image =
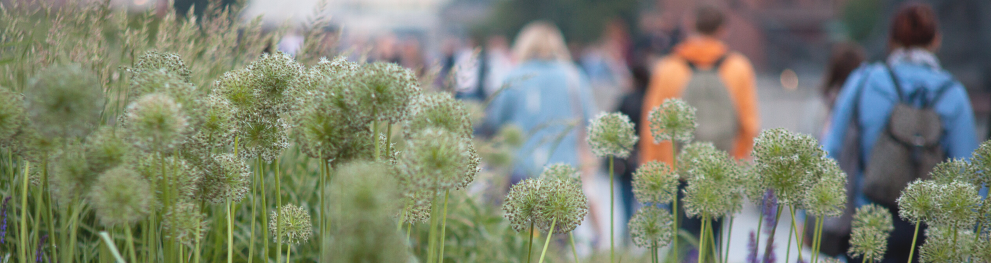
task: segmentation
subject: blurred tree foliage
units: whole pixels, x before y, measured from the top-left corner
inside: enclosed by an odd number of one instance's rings
[[[535,20],[546,20],[552,22],[561,29],[566,41],[584,43],[595,41],[600,35],[604,26],[612,19],[622,19],[630,30],[636,25],[639,9],[648,1],[640,0],[504,0],[495,2],[494,9],[489,18],[478,26],[477,30],[486,33],[504,34],[509,37],[514,37],[524,25]]]
[[[881,0],[859,0],[857,1],[847,1],[844,6],[841,19],[849,38],[858,42],[862,42],[870,36],[875,27],[880,22],[878,14],[883,12],[881,11],[882,4]]]

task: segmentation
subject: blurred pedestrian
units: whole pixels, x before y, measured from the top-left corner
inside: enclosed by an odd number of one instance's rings
[[[856,178],[855,205],[860,206],[876,203],[886,207],[897,216],[897,205],[892,201],[908,183],[928,173],[932,161],[938,162],[946,158],[968,158],[977,145],[973,113],[965,88],[950,74],[943,69],[935,54],[941,44],[936,15],[928,4],[910,3],[901,7],[892,20],[889,43],[890,54],[885,62],[866,65],[853,72],[846,81],[837,98],[830,128],[824,141],[824,146],[832,159],[855,150],[864,166],[857,169]],[[888,246],[883,262],[906,262],[913,238],[914,226],[896,216],[894,220],[894,230],[888,240]],[[919,125],[896,125],[888,120],[903,117],[919,117],[916,112],[935,112],[939,119]],[[843,141],[852,125],[860,142],[854,149],[843,149]],[[893,134],[894,130],[916,134],[912,141],[906,142]],[[922,145],[911,149],[904,149],[902,145]],[[924,235],[920,235],[917,245],[924,244]],[[926,125],[939,125],[938,130]],[[912,261],[919,261],[916,255]],[[904,154],[909,158],[898,157]]]
[[[641,119],[643,124],[649,124],[648,113],[669,98],[681,98],[697,109],[697,126],[694,140],[711,142],[718,148],[729,153],[733,157],[739,159],[747,158],[759,129],[754,69],[748,59],[741,54],[729,51],[725,43],[721,40],[727,33],[724,24],[726,17],[720,9],[710,6],[702,6],[696,10],[695,25],[695,34],[676,46],[671,54],[662,59],[654,68],[649,87],[644,98]],[[648,125],[640,125],[640,162],[658,161],[672,163],[672,143],[666,141],[656,145]],[[688,219],[683,213],[684,209],[678,208],[681,227],[697,237],[702,224],[699,218]],[[720,219],[712,222],[714,236],[719,236]],[[680,188],[685,188],[685,182],[681,182]],[[683,197],[679,190],[679,198]],[[678,202],[679,206],[685,202]]]
[[[823,135],[829,127],[829,119],[837,97],[848,77],[852,72],[862,66],[866,56],[862,46],[852,42],[841,42],[834,44],[828,65],[823,80],[821,91],[822,100],[820,104],[814,105],[815,109],[808,121],[809,131]],[[848,195],[846,208],[840,217],[824,217],[823,225],[820,252],[833,257],[845,255],[848,250],[851,231],[852,214],[855,210],[853,195]],[[847,193],[854,193],[854,185],[856,172],[855,167],[858,161],[854,158],[841,158],[839,163],[841,167],[847,174]],[[813,228],[804,228],[805,245],[812,247]],[[806,225],[811,225],[816,221],[812,215],[805,219]],[[851,148],[857,147],[854,140],[849,139]],[[848,139],[853,134],[848,134]]]
[[[457,86],[457,97],[464,99],[470,99],[483,101],[495,93],[502,87],[505,77],[514,66],[505,36],[499,35],[491,35],[486,39],[485,43],[477,48],[470,47],[458,54],[456,68],[458,77],[456,78]],[[476,44],[477,40],[471,42]]]
[[[545,165],[560,163],[568,164],[581,169],[585,187],[591,187],[590,178],[597,168],[596,159],[591,153],[585,140],[586,123],[597,110],[592,101],[590,88],[587,79],[572,62],[562,35],[555,25],[537,20],[525,26],[518,35],[513,47],[513,55],[520,64],[506,75],[506,88],[495,96],[488,107],[484,125],[493,131],[506,124],[514,124],[526,131],[529,136],[516,154],[510,185],[527,178],[534,178],[541,173]],[[594,198],[590,198],[590,213],[593,229],[600,230],[596,218],[598,207]]]
[[[626,59],[630,44],[630,38],[624,23],[617,19],[607,24],[602,33],[603,37],[599,42],[586,48],[579,60],[581,66],[589,77],[595,102],[600,107],[604,109],[615,109],[621,97],[632,90],[631,77]]]

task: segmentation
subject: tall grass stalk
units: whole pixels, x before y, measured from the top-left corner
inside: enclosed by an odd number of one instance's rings
[[[118,263],[126,262],[125,261],[114,244],[111,237],[109,235],[106,231],[102,231],[98,233],[100,237],[101,237],[105,244],[107,249],[111,252],[112,256],[117,260]],[[24,260],[23,257],[22,260]]]
[[[18,246],[19,259],[21,263],[27,263],[27,246],[28,242],[27,223],[27,200],[29,180],[30,162],[25,160],[24,170],[24,174],[22,181],[21,205],[19,235],[20,240]]]
[[[542,263],[545,257],[550,240],[553,235],[554,229],[556,224],[557,218],[554,218],[550,227],[548,231],[544,246],[539,260],[538,263]]]
[[[131,262],[140,262],[138,261],[137,260],[136,251],[133,243],[133,237],[130,225],[126,225],[122,228],[124,228],[126,237],[127,246],[128,252],[129,250],[129,255]]]
[[[227,240],[228,244],[227,247],[227,263],[233,263],[233,249],[234,245],[233,238],[233,229],[234,213],[231,198],[232,197],[228,196],[227,205],[226,210],[227,208],[227,225],[228,229],[227,234]]]

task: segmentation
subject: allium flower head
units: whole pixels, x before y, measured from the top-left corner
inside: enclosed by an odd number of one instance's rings
[[[195,200],[196,195],[199,191],[199,187],[203,178],[203,171],[198,169],[186,160],[177,156],[172,156],[164,157],[160,160],[153,155],[147,155],[128,160],[130,166],[144,178],[153,184],[157,183],[166,183],[175,191],[174,194],[179,200]],[[168,178],[162,178],[163,172]]]
[[[253,109],[257,108],[262,96],[261,89],[257,88],[258,84],[257,77],[253,72],[246,69],[240,69],[227,72],[213,83],[215,93],[225,98],[242,114],[254,114]]]
[[[296,79],[300,78],[303,73],[303,66],[296,62],[292,57],[285,53],[280,52],[269,54],[263,54],[260,58],[249,65],[247,69],[257,76],[254,80],[257,81],[256,86],[260,91],[261,99],[263,103],[260,108],[268,114],[280,114],[287,110],[289,105],[286,96],[286,91],[290,89],[290,84]]]
[[[841,215],[847,202],[846,187],[847,179],[846,175],[832,158],[821,158],[820,170],[818,177],[809,191],[804,200],[804,207],[808,210],[810,214],[821,217],[833,217]]]
[[[63,150],[56,159],[58,161],[55,167],[55,171],[52,180],[61,198],[66,201],[83,195],[89,191],[98,174],[90,171],[85,154],[78,145],[72,145]]]
[[[205,215],[201,213],[199,205],[194,202],[182,201],[175,204],[167,211],[163,217],[162,225],[165,235],[170,238],[169,241],[177,242],[190,247],[194,246],[204,238],[208,228],[208,222]]]
[[[580,175],[580,171],[576,168],[568,164],[557,163],[546,166],[543,172],[539,175],[539,180],[546,181],[560,180],[562,181],[569,182],[581,185]]]
[[[919,262],[929,263],[944,262],[968,262],[967,257],[974,246],[974,233],[970,230],[959,229],[940,227],[930,227],[925,230],[926,242],[919,248]]]
[[[759,181],[763,184],[765,188],[774,189],[781,203],[787,205],[800,203],[804,198],[805,194],[812,185],[817,166],[825,155],[824,151],[815,139],[808,135],[791,133],[781,128],[763,130],[756,140],[753,153],[756,171],[759,177]]]
[[[127,120],[125,128],[129,134],[132,141],[136,147],[148,152],[166,153],[170,152],[179,144],[183,142],[188,128],[187,117],[182,113],[180,105],[167,95],[155,93],[143,96],[128,106],[127,111]]]
[[[524,131],[518,126],[514,124],[508,124],[500,127],[496,134],[496,138],[497,138],[503,143],[513,148],[521,147],[526,140],[526,135]]]
[[[613,156],[621,158],[628,157],[634,146],[639,139],[633,125],[628,116],[618,113],[601,113],[591,120],[588,127],[588,142],[591,149],[594,154],[600,157]]]
[[[134,171],[123,167],[118,167],[107,171],[98,177],[88,197],[90,202],[93,206],[97,217],[104,226],[128,225],[139,221],[149,214],[153,201],[153,193],[147,181]]]
[[[938,198],[940,205],[936,207],[935,211],[936,215],[935,220],[926,223],[932,226],[945,227],[959,229],[968,229],[974,226],[976,222],[978,205],[980,204],[981,198],[976,187],[969,183],[955,181],[947,184],[942,184],[945,190],[938,192],[941,194]]]
[[[543,181],[532,179],[526,179],[512,186],[506,197],[503,207],[505,217],[509,220],[511,227],[518,232],[523,232],[530,231],[531,224],[535,225],[539,219],[537,216],[537,207],[541,200],[540,192]]]
[[[326,58],[322,58],[316,65],[312,67],[310,71],[313,73],[328,75],[334,75],[353,76],[361,71],[361,65],[347,60],[347,56],[336,56],[333,60],[327,60]]]
[[[239,203],[248,191],[251,175],[250,169],[243,159],[236,156],[230,153],[223,154],[215,155],[204,173],[200,189],[202,199],[213,204],[222,204],[229,201],[233,203]]]
[[[538,194],[541,200],[537,203],[536,212],[539,219],[537,226],[544,231],[548,233],[552,232],[559,234],[567,233],[573,230],[581,223],[588,211],[588,204],[587,199],[580,186],[572,182],[563,181],[558,180],[544,183]],[[555,229],[550,229],[553,223]]]
[[[430,194],[422,190],[421,192],[415,193],[408,197],[404,197],[403,200],[405,203],[401,211],[399,218],[405,223],[409,223],[409,224],[426,222],[430,217],[432,200],[430,200]]]
[[[851,233],[850,246],[848,253],[854,257],[871,259],[873,261],[879,261],[882,259],[887,247],[887,240],[890,233],[888,232],[881,232],[872,228],[854,228]]]
[[[930,178],[940,183],[948,183],[953,181],[957,181],[967,183],[975,183],[977,174],[973,166],[964,159],[953,158],[944,162],[937,164],[929,174]]]
[[[195,141],[207,146],[216,147],[224,147],[232,144],[238,131],[237,121],[235,118],[235,109],[227,99],[217,94],[211,94],[203,101],[200,107],[201,112],[194,116],[195,129],[194,133],[190,137]]]
[[[373,120],[391,123],[400,123],[406,116],[410,103],[416,95],[420,94],[419,85],[413,72],[403,67],[393,63],[376,62],[364,65],[357,77],[367,91],[359,100],[361,105],[370,105],[374,113]]]
[[[131,144],[125,141],[123,132],[118,132],[113,127],[105,126],[99,129],[87,137],[84,147],[86,161],[91,172],[95,174],[99,174],[109,169],[117,166],[125,162],[125,158],[133,152]]]
[[[398,185],[393,169],[390,165],[379,162],[363,161],[353,161],[340,166],[335,170],[334,187],[341,187],[342,191],[337,191],[333,195],[333,199],[337,202],[336,206],[340,207],[340,214],[334,214],[338,221],[355,221],[363,218],[392,217],[402,205],[395,201],[401,196],[397,189]],[[433,199],[433,195],[424,197]]]
[[[370,162],[354,161],[337,167],[331,189],[342,189],[342,191],[333,191],[331,199],[335,201],[331,205],[340,209],[330,209],[332,218],[335,223],[332,232],[331,244],[323,244],[331,249],[325,252],[325,258],[331,258],[330,262],[401,262],[409,259],[403,237],[395,229],[397,222],[393,219],[403,204],[396,201],[400,200],[391,166],[380,162]],[[432,199],[437,194],[429,194],[423,199]]]
[[[419,132],[407,140],[405,149],[399,156],[397,164],[400,170],[405,174],[416,187],[436,191],[458,188],[466,186],[478,171],[478,168],[467,167],[478,155],[472,156],[471,144],[470,140],[459,135],[442,129],[434,129],[430,128]]]
[[[19,131],[24,123],[25,118],[23,98],[22,96],[11,91],[6,88],[0,87],[0,99],[3,103],[0,106],[0,141],[7,141]]]
[[[407,136],[418,131],[428,128],[434,128],[445,129],[453,133],[469,138],[471,138],[473,130],[471,122],[463,102],[455,99],[448,93],[427,93],[416,96],[410,108],[410,118],[405,124],[403,129]]]
[[[158,70],[138,71],[131,80],[128,95],[128,103],[147,94],[160,93],[169,95],[179,103],[186,105],[192,105],[197,103],[199,99],[199,95],[195,86],[186,81],[182,77],[166,71],[163,68]]]
[[[689,176],[689,171],[692,167],[692,160],[698,159],[704,156],[718,151],[711,142],[704,142],[697,141],[688,144],[682,147],[677,157],[675,169],[680,176],[681,180],[687,180]]]
[[[29,119],[35,128],[43,137],[81,137],[86,135],[98,125],[104,104],[104,94],[101,86],[93,73],[87,71],[77,65],[69,65],[67,66],[55,66],[43,70],[33,79],[25,90],[25,103]]]
[[[651,161],[640,166],[633,174],[633,192],[636,199],[641,202],[647,204],[666,204],[672,202],[677,192],[678,180],[678,175],[665,163],[655,161]]]
[[[708,215],[713,216],[719,216],[737,211],[742,204],[742,188],[739,182],[739,167],[732,161],[727,153],[714,149],[710,152],[702,155],[698,158],[691,160],[691,166],[689,173],[688,186],[685,190],[684,202],[686,214],[692,216]]]
[[[901,194],[897,201],[899,209],[899,217],[914,224],[921,222],[932,223],[938,216],[936,212],[942,204],[940,199],[943,195],[944,188],[932,180],[917,180],[908,184]]]
[[[270,213],[269,228],[274,241],[281,234],[275,231],[281,229],[284,244],[298,245],[309,240],[312,234],[312,230],[311,219],[308,211],[298,206],[291,204],[287,204],[282,207],[278,213]],[[281,220],[276,219],[281,216]]]
[[[868,228],[876,230],[880,232],[889,233],[894,230],[892,215],[888,209],[875,204],[871,204],[857,208],[855,214],[853,215],[852,228]]]
[[[991,140],[984,142],[975,150],[971,159],[972,165],[976,173],[976,185],[991,185]]]
[[[654,206],[644,206],[636,212],[630,220],[629,224],[629,228],[633,241],[637,246],[646,248],[657,247],[663,247],[672,241],[674,217],[670,211]]]
[[[312,157],[324,159],[337,159],[343,152],[357,150],[346,148],[350,145],[356,145],[351,140],[360,140],[371,137],[371,133],[367,127],[352,122],[346,109],[334,103],[337,95],[333,93],[321,93],[316,94],[322,98],[306,104],[295,117],[294,124],[297,142],[306,153]]]
[[[183,80],[188,82],[190,77],[191,72],[187,67],[179,55],[175,53],[152,51],[148,51],[138,58],[135,67],[136,70],[145,71],[156,71],[161,69],[181,77]]]
[[[245,156],[254,156],[259,157],[268,162],[274,160],[285,149],[289,147],[289,125],[281,118],[258,117],[243,119],[238,124],[239,128],[238,133],[241,150],[243,150]]]
[[[745,196],[755,205],[760,205],[767,191],[768,191],[760,181],[760,176],[757,174],[752,162],[739,161],[738,163],[740,171],[740,178]]]
[[[662,141],[676,141],[684,143],[692,140],[697,124],[695,118],[696,110],[681,99],[666,99],[660,106],[656,107],[649,112],[648,120],[650,124],[650,130],[656,144]]]

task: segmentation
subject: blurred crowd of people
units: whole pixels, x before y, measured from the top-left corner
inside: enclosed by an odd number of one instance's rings
[[[425,55],[420,41],[414,37],[381,36],[369,44],[366,39],[352,39],[348,46],[373,48],[350,53],[368,55],[359,59],[399,63],[423,75],[435,74],[432,85],[452,92],[457,98],[485,103],[485,118],[476,131],[481,136],[489,136],[502,125],[515,124],[530,136],[516,154],[510,183],[538,176],[546,164],[568,163],[582,170],[583,181],[591,182],[595,176],[606,173],[600,161],[592,155],[584,139],[587,121],[599,112],[620,112],[630,117],[639,132],[640,143],[630,157],[618,161],[615,167],[622,215],[615,221],[626,222],[638,205],[632,194],[632,173],[640,164],[652,161],[671,163],[673,159],[671,142],[655,144],[648,126],[648,112],[670,98],[681,98],[698,108],[698,128],[695,138],[710,141],[736,159],[748,159],[760,127],[755,70],[746,57],[731,50],[723,41],[727,30],[724,13],[717,7],[701,7],[696,12],[693,23],[670,23],[653,16],[645,16],[638,27],[641,32],[630,32],[622,20],[614,20],[605,25],[599,41],[584,46],[567,42],[554,24],[544,21],[535,21],[524,27],[511,42],[505,35],[476,36],[465,39],[452,38],[443,42],[437,54]],[[867,63],[865,51],[854,43],[836,43],[825,69],[821,91],[822,102],[829,111],[820,121],[818,137],[830,157],[837,159],[848,175],[849,209],[877,202],[897,215],[897,207],[865,194],[865,176],[879,155],[889,154],[874,147],[875,142],[891,138],[889,120],[899,106],[933,111],[940,121],[926,124],[941,127],[935,144],[944,158],[968,158],[978,143],[973,113],[966,89],[944,69],[935,55],[941,44],[938,22],[930,6],[915,3],[903,5],[891,22],[887,60]],[[883,262],[907,261],[913,227],[895,216],[894,230]],[[824,254],[844,255],[849,237],[849,222],[839,222],[838,227],[825,230],[830,243],[824,245]],[[590,198],[595,234],[602,239],[602,214],[608,214],[605,200]],[[688,217],[679,209],[683,229],[698,236],[701,220]],[[289,37],[278,48],[291,53],[303,41]],[[721,222],[714,220],[713,234],[718,236]]]

